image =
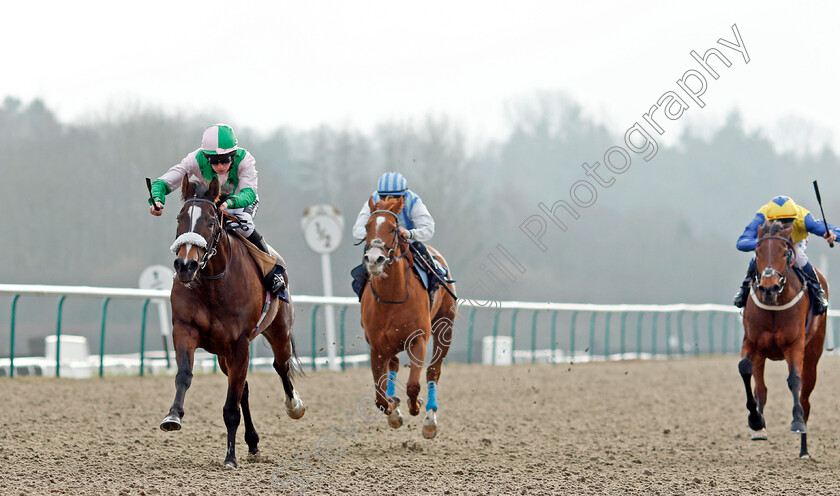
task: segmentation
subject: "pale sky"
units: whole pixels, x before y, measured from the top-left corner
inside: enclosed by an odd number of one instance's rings
[[[110,1],[48,2],[33,0],[4,3],[1,37],[5,70],[0,81],[0,97],[40,98],[66,122],[79,121],[115,109],[148,104],[165,110],[213,113],[232,124],[266,132],[285,125],[302,131],[321,124],[352,125],[367,131],[386,119],[418,119],[429,113],[449,115],[464,128],[472,142],[505,135],[509,129],[504,106],[540,91],[562,91],[582,104],[586,112],[618,134],[634,123],[667,91],[679,91],[676,82],[687,69],[699,69],[688,52],[719,48],[733,64],[728,68],[717,65],[720,79],[708,81],[704,109],[693,104],[681,119],[665,127],[665,141],[675,138],[685,125],[709,134],[736,107],[750,129],[760,129],[784,147],[828,143],[840,151],[840,100],[836,96],[840,50],[840,2],[624,1],[606,2],[492,1],[326,1],[288,2],[255,0],[238,2],[154,0],[134,4]],[[735,42],[732,25],[736,23],[751,61],[716,43],[719,38]],[[801,123],[780,127],[780,119]]]

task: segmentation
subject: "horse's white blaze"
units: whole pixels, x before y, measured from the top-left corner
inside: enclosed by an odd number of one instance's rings
[[[202,212],[201,207],[194,205],[189,208],[189,215],[191,222],[190,232],[194,232],[197,222],[201,216]]]
[[[183,257],[185,259],[191,259],[192,248],[206,248],[207,241],[195,231],[196,226],[203,213],[202,209],[197,204],[189,207],[187,211],[190,222],[190,230],[180,235],[170,249],[177,254],[177,251],[180,246],[186,246],[186,251]],[[198,259],[198,251],[196,250],[195,259]]]
[[[378,229],[385,221],[385,217],[381,216],[376,219],[376,225]]]

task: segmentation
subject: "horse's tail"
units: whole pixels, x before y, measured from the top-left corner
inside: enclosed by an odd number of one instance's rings
[[[301,364],[296,347],[296,343],[293,335],[290,335],[290,342],[292,351],[290,356],[287,362],[288,367],[288,371],[287,375],[291,380],[299,375],[305,377],[306,375]]]

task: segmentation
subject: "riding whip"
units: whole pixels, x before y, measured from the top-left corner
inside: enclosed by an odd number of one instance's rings
[[[147,176],[146,181],[147,189],[148,189],[152,205],[156,211],[160,210],[152,195],[151,186],[151,180]]]
[[[820,208],[824,223],[826,227],[826,231],[828,232],[828,224],[824,214],[823,207],[821,201],[821,197],[818,185],[817,180],[814,180],[813,183],[818,203]],[[833,242],[829,242],[830,247],[833,248],[834,244]]]

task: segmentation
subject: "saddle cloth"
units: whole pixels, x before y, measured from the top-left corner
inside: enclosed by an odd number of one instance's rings
[[[235,235],[241,240],[248,250],[252,258],[256,263],[261,272],[263,277],[267,276],[270,271],[274,268],[275,264],[279,261],[282,266],[286,266],[285,262],[281,256],[269,244],[268,247],[272,255],[267,254],[245,238],[242,234],[237,231],[231,231]]]

